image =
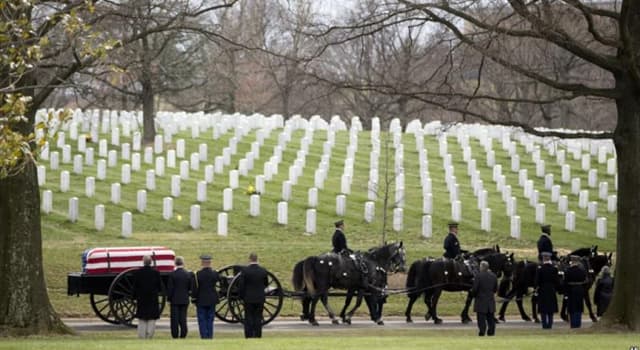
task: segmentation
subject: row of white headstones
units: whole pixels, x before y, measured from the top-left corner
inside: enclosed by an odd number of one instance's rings
[[[233,209],[233,189],[238,188],[239,176],[247,176],[255,160],[260,158],[260,148],[273,129],[274,122],[266,127],[262,122],[264,128],[257,131],[257,140],[251,144],[251,151],[238,163],[238,170],[229,170],[229,188],[223,189],[223,212],[218,214],[218,233],[226,236],[228,221],[227,212]],[[227,121],[212,126],[214,140],[232,129],[236,132],[221,155],[214,158],[214,164],[205,165],[205,179],[197,184],[197,202],[206,202],[206,186],[213,181],[214,173],[223,174],[225,166],[230,165],[231,156],[237,152],[237,143],[251,130],[240,122],[235,125]],[[316,211],[318,190],[323,188],[328,173],[331,154],[335,141],[335,130],[342,126],[333,122],[328,129],[320,163],[314,174],[314,187],[308,190],[308,209],[306,215],[306,232],[315,233]],[[176,158],[185,158],[185,142],[181,139],[177,140],[175,150],[167,150],[166,157],[159,156],[154,159],[154,154],[164,154],[165,135],[157,135],[153,148],[147,147],[144,151],[145,164],[155,164],[155,169],[147,170],[146,184],[147,190],[155,191],[155,177],[165,175],[165,167],[176,168]],[[305,135],[301,140],[296,160],[289,170],[289,179],[282,183],[282,201],[278,203],[277,223],[287,225],[287,203],[291,198],[291,186],[296,184],[304,169],[306,155],[313,140],[314,129],[306,122]],[[395,207],[393,217],[393,229],[401,231],[404,202],[404,181],[402,132],[398,120],[393,121],[390,128],[395,150]],[[482,216],[481,228],[487,231],[491,231],[491,209],[486,207],[488,193],[483,188],[475,160],[470,158],[469,134],[458,130],[458,141],[463,148],[463,155]],[[511,218],[511,235],[519,238],[520,217],[516,215],[515,197],[510,196],[512,187],[506,185],[501,164],[496,164],[491,138],[480,136],[479,140],[487,153],[487,166],[493,166],[495,183],[507,205],[507,213]],[[432,192],[428,168],[427,152],[424,147],[424,129],[420,128],[414,132],[418,152],[423,193],[423,236],[431,237]],[[352,122],[341,184],[341,194],[336,197],[336,215],[345,215],[347,195],[351,192],[354,162],[361,126],[357,117]],[[365,221],[373,221],[378,193],[378,165],[380,153],[380,127],[377,118],[372,124],[368,200],[365,204]],[[180,180],[189,178],[189,169],[198,170],[201,162],[207,162],[207,144],[199,144],[199,153],[192,153],[189,160],[180,161],[180,174],[171,176],[171,197],[163,198],[163,217],[166,221],[172,217],[173,197],[180,197]],[[140,157],[141,140],[138,132],[133,133],[133,146],[119,143],[120,131],[112,116],[111,145],[121,146],[121,159],[132,162],[121,166],[121,183],[126,184],[130,182],[131,171],[141,170]],[[264,163],[264,172],[255,178],[257,192],[264,193],[264,184],[277,174],[283,151],[289,142],[296,123],[300,125],[300,120],[295,118],[287,122],[278,138],[278,143],[270,160]],[[544,204],[537,203],[538,191],[533,189],[533,181],[527,179],[526,169],[519,170],[519,156],[508,134],[502,136],[503,147],[512,157],[511,169],[519,172],[519,184],[525,188],[525,195],[536,209],[536,222],[544,222]],[[443,159],[446,179],[452,206],[452,219],[460,221],[462,212],[458,198],[459,188],[454,175],[451,155],[447,153],[447,136],[443,133],[440,137],[440,155]],[[108,149],[107,140],[98,140],[98,156],[105,159],[97,160],[97,176],[100,181],[106,179],[106,168],[117,165],[117,151]],[[93,148],[87,147],[85,137],[78,137],[73,122],[70,127],[71,138],[78,141],[78,152],[84,152],[84,164],[93,165],[94,159]],[[553,174],[545,174],[545,189],[551,183],[552,199],[558,197],[559,211],[566,211],[568,196],[559,196],[559,185],[553,185]],[[525,148],[532,153],[538,176],[544,173],[544,161],[540,159],[540,149],[525,141]],[[57,147],[62,149],[63,164],[71,162],[71,147],[65,143],[65,137],[62,133],[57,140]],[[45,149],[41,158],[50,160],[50,169],[57,170],[59,166],[59,154]],[[200,228],[200,206],[192,205],[190,212],[190,224],[195,229]],[[104,204],[95,207],[95,225],[98,230],[104,229]],[[69,217],[71,221],[77,221],[79,200],[75,197],[69,200]],[[131,212],[124,212],[122,232],[126,237],[132,233]],[[253,195],[250,200],[250,215],[259,216],[260,195]],[[146,205],[146,190],[138,190],[137,210],[144,213]],[[78,154],[73,157],[73,172],[82,174],[83,156]],[[120,183],[111,184],[111,201],[117,204],[120,199]],[[95,193],[95,178],[86,177],[86,193],[89,198]],[[51,212],[51,190],[43,193],[43,211]],[[568,177],[568,164],[564,164],[564,150],[556,152],[558,163],[563,163],[563,180]],[[60,191],[67,191],[69,187],[69,172],[62,171]],[[598,218],[598,237],[606,237],[606,218]],[[567,230],[575,229],[575,213],[567,212]],[[580,178],[573,178],[572,190],[578,189],[582,204],[585,190],[579,190]],[[192,137],[198,137],[203,124],[192,124]],[[45,181],[45,168],[39,166],[39,178],[42,185]],[[615,211],[615,196],[609,196],[609,211]],[[163,130],[176,130],[178,123],[169,122]],[[590,167],[590,159],[582,155],[583,169]],[[598,154],[599,161],[609,153],[601,147]],[[589,173],[589,184],[595,182],[594,168]],[[605,191],[607,183],[600,183],[600,197]],[[590,212],[597,208],[597,202],[589,202]],[[608,159],[608,165],[615,164],[615,159]],[[103,119],[102,128],[108,130]]]

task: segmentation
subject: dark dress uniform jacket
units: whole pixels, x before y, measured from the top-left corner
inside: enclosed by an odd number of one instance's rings
[[[191,288],[192,278],[192,273],[188,272],[183,268],[178,268],[170,274],[168,279],[167,286],[167,298],[170,303],[176,305],[189,305],[189,293]]]
[[[451,259],[452,259],[459,255],[460,253],[460,246],[459,242],[457,238],[453,233],[449,233],[446,237],[444,241],[444,248],[445,250],[444,257]]]
[[[474,312],[481,313],[495,313],[495,298],[494,296],[497,291],[498,287],[497,277],[491,271],[483,271],[485,272],[480,272],[475,276],[471,294],[474,296]]]
[[[573,265],[566,270],[565,275],[565,289],[568,300],[568,312],[571,313],[583,312],[583,303],[585,289],[584,287],[584,283],[587,277],[586,273],[583,268],[577,265]]]
[[[145,266],[133,272],[134,286],[134,293],[137,303],[137,307],[135,317],[144,320],[158,319],[160,315],[160,311],[158,297],[163,288],[160,273],[150,266]]]
[[[195,273],[192,284],[192,296],[197,306],[213,306],[218,303],[218,296],[215,287],[216,284],[219,280],[219,273],[209,267],[206,267]]]
[[[538,268],[536,274],[535,286],[537,287],[538,293],[539,312],[549,314],[558,312],[558,306],[556,292],[561,287],[557,268],[550,264],[541,264]]]
[[[333,252],[335,253],[339,253],[344,250],[347,249],[347,242],[345,234],[341,230],[337,229],[334,233],[333,237],[332,238]]]
[[[239,281],[239,286],[240,294],[245,303],[263,303],[265,300],[265,289],[268,285],[268,278],[267,271],[257,264],[251,264],[244,268]]]
[[[541,253],[544,252],[553,253],[553,245],[551,240],[549,236],[545,234],[542,234],[537,242],[538,254],[538,259],[542,261],[542,258]]]

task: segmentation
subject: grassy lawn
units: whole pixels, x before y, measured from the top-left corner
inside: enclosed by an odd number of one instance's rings
[[[521,330],[497,331],[497,336],[479,338],[474,331],[428,331],[402,331],[398,330],[388,331],[382,329],[373,335],[366,331],[357,331],[331,336],[314,333],[265,333],[262,339],[243,339],[240,333],[229,334],[221,333],[212,341],[201,340],[193,337],[178,341],[168,338],[168,333],[162,333],[150,341],[137,340],[133,330],[125,336],[111,333],[89,334],[81,336],[11,339],[6,339],[0,342],[0,349],[61,349],[65,350],[106,349],[135,350],[173,348],[177,346],[181,349],[207,349],[216,348],[228,350],[241,349],[281,350],[328,349],[364,349],[368,350],[387,349],[463,349],[467,350],[480,349],[520,349],[524,350],[555,349],[628,349],[633,345],[638,345],[640,341],[636,334],[593,334],[583,330],[577,332],[566,330],[554,330],[550,332],[543,332],[539,330]]]
[[[185,257],[189,269],[197,269],[197,256],[204,252],[213,253],[215,267],[245,262],[249,251],[257,251],[263,265],[276,274],[287,290],[291,288],[291,270],[298,260],[330,250],[336,202],[349,139],[347,131],[337,133],[325,188],[319,191],[316,235],[304,235],[307,189],[313,186],[313,176],[321,157],[326,132],[316,131],[308,153],[303,174],[293,189],[289,207],[288,226],[276,225],[276,206],[281,194],[281,185],[288,177],[289,166],[293,164],[304,133],[296,130],[283,155],[278,174],[268,183],[261,199],[261,217],[249,217],[249,198],[243,191],[262,172],[264,163],[272,155],[280,130],[274,130],[264,144],[249,176],[240,178],[240,188],[234,191],[234,210],[229,213],[229,236],[217,236],[217,213],[222,210],[222,190],[228,186],[228,170],[235,168],[257,137],[254,131],[239,141],[238,151],[223,174],[215,174],[214,182],[207,187],[207,201],[201,204],[202,229],[193,231],[189,226],[189,207],[195,203],[196,182],[204,179],[204,166],[211,163],[229,143],[231,132],[214,141],[208,131],[195,140],[186,132],[174,136],[174,141],[183,137],[187,142],[186,160],[203,142],[208,144],[208,162],[201,162],[199,171],[191,171],[189,180],[182,180],[182,195],[174,200],[174,217],[169,221],[162,220],[162,198],[170,194],[170,176],[180,170],[167,168],[165,176],[156,178],[156,191],[148,191],[146,213],[136,212],[136,191],[145,187],[145,171],[154,165],[142,163],[142,171],[132,172],[132,183],[122,186],[122,201],[118,205],[110,203],[110,183],[120,182],[120,166],[108,168],[106,181],[96,180],[96,195],[92,198],[85,197],[84,178],[96,175],[96,167],[85,166],[83,175],[73,175],[73,164],[61,164],[61,168],[71,172],[71,190],[65,194],[59,191],[59,171],[48,170],[46,184],[41,188],[53,190],[54,211],[42,217],[45,272],[50,296],[56,310],[64,316],[93,316],[87,296],[66,296],[66,273],[81,270],[80,254],[88,247],[164,245]],[[522,219],[522,236],[520,240],[511,239],[505,206],[492,180],[492,170],[486,166],[486,154],[477,140],[471,140],[472,153],[489,194],[488,206],[493,210],[491,232],[480,231],[480,215],[462,156],[462,150],[453,137],[449,137],[449,152],[453,157],[463,211],[460,230],[462,248],[471,250],[498,244],[505,250],[516,252],[516,259],[533,258],[540,227],[535,223],[535,213],[518,184],[518,174],[510,171],[510,158],[497,139],[493,143],[497,163],[503,165],[503,171],[518,200],[518,213]],[[403,240],[407,248],[408,262],[427,256],[441,256],[443,240],[451,212],[437,140],[434,136],[425,135],[425,147],[428,153],[430,175],[433,183],[433,239],[421,238],[422,193],[414,135],[405,134],[402,141],[404,145],[405,190],[404,229],[399,232],[387,231],[386,240]],[[600,240],[595,237],[596,222],[587,220],[586,209],[577,208],[577,196],[570,195],[570,185],[560,183],[560,168],[545,150],[541,152],[548,173],[555,173],[556,184],[562,184],[562,194],[569,194],[570,210],[576,210],[576,232],[564,231],[564,215],[558,213],[556,204],[550,202],[550,193],[544,190],[544,179],[535,177],[535,165],[520,144],[521,167],[529,169],[529,177],[540,192],[540,201],[547,204],[546,221],[553,225],[553,243],[562,252],[597,244],[602,252],[615,250],[615,215],[606,212],[606,201],[599,200],[599,216],[608,217],[608,239]],[[370,133],[361,131],[355,162],[353,185],[347,199],[346,232],[350,248],[365,250],[382,242],[382,197],[376,201],[376,218],[368,225],[363,218],[369,169]],[[458,315],[465,296],[460,293],[444,293],[440,310],[443,315]],[[409,348],[434,344],[444,345],[465,339],[448,339],[437,334],[430,334],[424,338],[406,337]],[[133,212],[133,237],[126,239],[120,238],[121,214],[125,211]],[[390,297],[384,314],[402,314],[407,300],[402,295]],[[68,199],[73,196],[80,198],[80,219],[76,224],[67,220]],[[94,207],[98,203],[106,206],[106,228],[99,232],[94,229]],[[573,177],[580,177],[585,188],[588,174],[581,170],[579,161],[567,156]],[[599,164],[593,156],[592,167],[598,169],[599,181],[608,181],[613,192],[613,177],[606,175],[606,164]],[[296,300],[285,300],[282,315],[297,315],[301,310]],[[260,344],[281,348],[283,339],[269,339]],[[295,337],[290,339],[292,344],[302,340],[301,348],[318,346]],[[424,313],[424,305],[419,301],[414,309],[417,316]],[[140,346],[139,342],[122,341],[122,348]],[[380,160],[380,175],[382,179],[385,164],[383,151]],[[590,200],[597,200],[597,189],[590,189]],[[523,343],[529,341],[533,347],[535,337],[522,336]],[[395,287],[402,287],[402,277],[394,277]],[[247,343],[232,340],[229,349]],[[495,343],[495,348],[508,347],[508,343]],[[375,348],[386,346],[375,342],[369,345]],[[327,346],[332,346],[335,339],[326,339]],[[198,348],[198,341],[188,345]],[[75,142],[70,142],[76,155]],[[332,300],[338,307],[342,301]],[[121,137],[121,143],[131,141]],[[93,144],[97,158],[97,144]],[[591,341],[585,336],[585,345]],[[120,147],[108,146],[118,151]]]

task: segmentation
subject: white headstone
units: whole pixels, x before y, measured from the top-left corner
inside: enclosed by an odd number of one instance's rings
[[[577,195],[580,193],[581,189],[581,179],[579,178],[573,178],[571,181],[571,192],[572,194]]]
[[[316,188],[309,188],[308,193],[308,207],[311,208],[316,208],[318,204],[318,189]]]
[[[433,198],[432,193],[428,193],[423,195],[423,214],[432,214],[433,210],[432,202]]]
[[[163,200],[163,218],[164,220],[168,220],[172,218],[173,214],[173,198],[169,197],[164,197]]]
[[[253,217],[256,217],[260,215],[260,195],[254,194],[250,196],[250,200],[249,215]]]
[[[247,176],[248,174],[248,163],[247,159],[240,159],[238,163],[238,169],[239,175],[243,176]]]
[[[83,172],[83,156],[81,155],[75,155],[73,158],[73,170],[74,174],[82,174]]]
[[[350,194],[351,182],[351,177],[348,175],[342,175],[341,178],[341,193],[346,194]]]
[[[141,163],[140,154],[138,153],[134,153],[132,154],[131,163],[131,170],[135,172],[139,171],[141,168]]]
[[[222,157],[223,161],[223,165],[226,166],[230,165],[231,159],[231,150],[229,147],[225,147],[224,149],[223,147],[223,153]]]
[[[46,167],[43,165],[38,165],[37,168],[37,174],[38,184],[41,188],[46,182]]]
[[[190,208],[190,227],[195,230],[196,230],[200,229],[201,223],[201,214],[200,205],[191,205]]]
[[[307,209],[306,212],[306,216],[305,233],[311,234],[315,234],[316,232],[316,209]]]
[[[42,203],[42,211],[46,214],[47,214],[51,213],[52,209],[52,191],[50,190],[45,190],[44,192],[43,190]]]
[[[111,129],[112,133],[111,134],[111,144],[117,146],[121,145],[120,144],[120,132],[119,128],[115,127]]]
[[[121,187],[120,183],[115,183],[111,184],[111,202],[115,204],[119,204],[121,199]]]
[[[402,231],[403,227],[403,209],[401,208],[394,208],[393,213],[393,230],[397,232],[398,232]]]
[[[432,236],[432,219],[431,215],[423,215],[422,218],[422,237],[427,238],[431,238]]]
[[[587,190],[583,190],[579,192],[579,199],[578,204],[581,209],[587,208],[587,207],[589,200],[589,191]]]
[[[130,160],[131,154],[131,148],[129,143],[123,143],[121,147],[121,159],[124,160]]]
[[[521,235],[521,220],[520,216],[514,215],[515,216],[511,216],[510,223],[510,235],[511,237],[516,239],[520,239]]]
[[[138,190],[137,193],[137,205],[136,205],[138,212],[143,213],[145,212],[146,208],[147,198],[147,194],[145,190]]]
[[[564,183],[569,183],[571,180],[571,173],[570,166],[567,164],[563,164],[561,168],[561,181]]]
[[[121,168],[121,183],[125,184],[129,184],[131,181],[131,169],[129,164],[123,164]]]
[[[292,185],[291,181],[287,180],[282,183],[282,200],[285,201],[289,201],[291,197],[291,189]]]
[[[346,196],[342,194],[336,197],[336,215],[341,217],[345,215],[346,211]]]
[[[565,220],[565,230],[571,232],[575,231],[575,213],[574,211],[570,211],[566,213]]]
[[[99,142],[98,152],[98,156],[102,158],[103,158],[107,157],[108,153],[108,147],[107,142],[105,139],[101,139]]]
[[[522,169],[518,171],[518,182],[519,186],[524,187],[528,179],[528,170],[526,169]]]
[[[534,184],[532,180],[526,180],[524,184],[524,197],[528,199],[529,198],[530,198],[534,189],[534,187],[533,189]]]
[[[77,197],[73,197],[69,199],[68,204],[69,204],[68,211],[68,219],[73,223],[77,222],[77,221],[79,217],[79,201]]]
[[[71,163],[71,149],[70,145],[64,145],[62,149],[62,162],[63,164],[67,164]]]
[[[208,165],[206,165],[204,169],[204,181],[207,183],[213,183],[214,179],[214,166],[210,164]]]
[[[558,201],[558,212],[562,214],[564,214],[567,212],[568,208],[568,197],[565,195],[561,195]]]
[[[164,145],[163,135],[155,135],[154,142],[154,152],[155,154],[159,154],[163,153],[163,143]]]
[[[588,203],[587,208],[588,209],[587,212],[588,212],[587,217],[590,220],[596,220],[598,213],[598,202],[592,201]]]
[[[565,163],[566,157],[566,151],[564,150],[558,150],[556,154],[557,163],[558,165],[562,165]]]
[[[101,231],[104,229],[105,225],[105,209],[104,205],[100,204],[95,206],[94,211],[94,224],[95,228],[97,231]]]
[[[600,182],[599,187],[599,199],[604,200],[606,200],[608,196],[608,182]]]
[[[229,188],[225,188],[223,191],[223,211],[227,212],[232,210],[233,208],[233,189]]]
[[[596,229],[596,234],[598,238],[602,239],[606,239],[607,237],[607,218],[605,217],[599,217],[601,218],[597,218],[596,223],[597,231]]]
[[[85,179],[85,193],[86,197],[90,198],[94,197],[95,193],[95,178],[93,177],[88,177],[86,178]]]
[[[64,147],[66,143],[66,139],[65,132],[63,131],[59,131],[57,134],[57,148],[62,148]]]
[[[255,185],[256,191],[260,194],[264,194],[265,192],[265,176],[263,175],[258,175],[256,176]]]
[[[609,195],[607,201],[607,208],[608,212],[613,213],[617,211],[617,195]]]
[[[91,166],[94,165],[94,149],[91,147],[85,149],[85,165]]]
[[[50,153],[50,166],[51,170],[58,170],[59,168],[59,153],[56,151]]]
[[[146,173],[146,189],[150,191],[154,191],[156,187],[155,175],[155,171],[153,170],[147,170]]]
[[[234,170],[236,169],[229,171],[229,186],[231,189],[235,189],[239,187],[239,174],[238,170]]]
[[[228,214],[224,212],[220,212],[222,213],[218,213],[217,222],[217,234],[221,236],[227,236],[228,234]]]
[[[537,177],[541,177],[545,176],[545,161],[543,160],[541,160],[537,162],[536,167],[536,175]]]
[[[108,153],[108,161],[107,163],[108,167],[115,167],[117,164],[117,152],[114,150],[110,150]]]
[[[99,180],[105,180],[106,178],[106,161],[103,159],[99,159],[97,162],[97,173],[96,178]]]
[[[60,191],[64,193],[69,191],[70,185],[70,175],[68,171],[65,170],[60,173]]]
[[[181,158],[179,159],[185,158],[185,143],[184,139],[178,139],[176,142],[176,154],[177,158]]]
[[[595,188],[597,185],[598,176],[598,172],[597,169],[590,169],[588,172],[588,186],[591,188]]]
[[[607,160],[607,173],[608,175],[612,175],[616,173],[617,163],[615,158],[611,158]]]
[[[144,163],[147,164],[152,164],[153,162],[153,149],[150,147],[145,147],[144,152]]]
[[[162,157],[160,156],[155,159],[155,172],[156,176],[163,177],[165,174],[165,159]]]
[[[132,142],[132,149],[135,151],[140,151],[141,149],[142,140],[141,133],[139,132],[135,132],[133,133]]]
[[[481,210],[487,207],[488,191],[484,190],[480,192],[479,193],[477,201],[477,207],[480,211]]]
[[[591,167],[591,155],[589,154],[583,154],[582,157],[581,162],[582,170],[589,170]]]
[[[491,230],[491,209],[489,208],[483,208],[481,212],[481,228],[483,231],[490,232]]]
[[[461,220],[461,201],[457,200],[456,200],[451,203],[451,219],[458,222]]]
[[[488,152],[487,155],[486,163],[488,167],[494,167],[495,165],[495,151],[492,150]]]
[[[215,173],[220,174],[223,172],[224,168],[224,161],[222,156],[216,156],[214,159],[214,169]]]
[[[545,204],[541,203],[538,203],[536,207],[536,215],[535,213],[536,219],[536,223],[540,224],[544,224],[546,220],[546,208]]]
[[[190,166],[191,170],[195,171],[199,171],[200,166],[199,165],[200,161],[200,157],[198,153],[192,153],[190,156]]]
[[[132,213],[127,211],[122,213],[122,222],[121,233],[122,237],[127,238],[131,236],[132,234]]]
[[[288,206],[287,202],[282,201],[277,204],[277,223],[283,225],[287,225],[288,221]]]
[[[554,185],[554,174],[546,174],[545,177],[545,189],[547,190],[551,190]]]
[[[511,170],[514,172],[518,172],[520,169],[520,160],[518,155],[516,154],[512,156],[511,161]]]
[[[513,197],[513,196],[508,199],[506,208],[507,212],[507,216],[515,216],[517,212],[517,201],[516,197]]]
[[[558,185],[553,185],[551,188],[551,199],[552,203],[554,203],[558,202],[560,195],[560,189],[562,188]]]
[[[364,218],[367,223],[371,223],[374,220],[375,216],[375,202],[371,201],[366,201],[365,204],[364,214]]]

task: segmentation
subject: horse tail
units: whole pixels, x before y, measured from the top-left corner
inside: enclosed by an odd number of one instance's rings
[[[310,257],[304,260],[303,265],[303,275],[304,283],[307,289],[308,295],[314,295],[316,291],[315,284],[314,282],[316,278],[315,267],[318,261],[318,258],[314,256],[315,257]]]
[[[303,290],[305,286],[304,279],[303,267],[304,263],[305,260],[301,260],[295,264],[293,271],[292,280],[292,284],[294,288],[295,291],[301,291]]]
[[[421,261],[414,261],[416,262],[412,263],[407,274],[406,283],[406,289],[411,289],[417,286],[417,276],[419,272],[419,268],[422,264],[421,265]]]

